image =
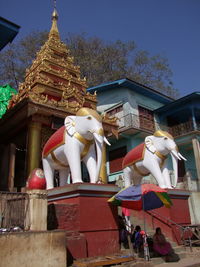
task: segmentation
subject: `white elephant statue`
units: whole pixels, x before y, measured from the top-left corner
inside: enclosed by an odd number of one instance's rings
[[[134,185],[142,183],[141,182],[142,177],[147,175],[152,174],[161,188],[175,188],[177,184],[178,176],[178,160],[187,160],[179,153],[175,142],[173,138],[169,133],[164,131],[158,130],[151,136],[147,136],[144,143],[136,147],[127,153],[123,160],[122,164],[124,176],[125,183],[125,187],[129,186],[133,183]],[[170,177],[169,172],[167,168],[167,157],[169,153],[171,154],[174,173],[174,180],[172,184]]]
[[[54,184],[53,180],[54,176],[54,170],[59,170],[59,176],[60,186],[66,185],[69,172],[71,171],[72,184],[82,182],[81,165],[82,160],[85,164],[88,171],[91,183],[97,183],[99,178],[100,169],[102,161],[102,150],[104,142],[110,145],[105,136],[102,126],[102,117],[94,110],[87,108],[82,108],[77,112],[76,116],[67,116],[64,122],[64,126],[57,130],[50,138],[45,145],[42,154],[42,162],[47,185],[47,189],[53,188]]]

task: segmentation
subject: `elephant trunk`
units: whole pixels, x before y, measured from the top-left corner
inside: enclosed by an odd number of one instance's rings
[[[97,158],[96,173],[94,181],[96,183],[98,181],[99,177],[100,170],[102,162],[102,158],[103,144],[103,137],[97,136],[99,137],[95,136],[98,134],[94,134],[95,139],[95,143],[96,147]]]
[[[172,161],[174,173],[174,181],[172,183],[172,187],[175,188],[177,184],[178,178],[178,158],[176,157],[175,156],[172,152],[171,155]]]
[[[96,183],[98,181],[101,167],[102,163],[102,158],[103,148],[104,142],[109,145],[110,145],[110,144],[105,136],[101,135],[100,136],[97,132],[93,132],[96,148],[97,158],[96,173],[94,181]]]
[[[172,162],[173,166],[174,174],[174,182],[172,183],[172,187],[174,187],[175,188],[177,184],[178,178],[178,160],[182,160],[180,159],[186,160],[180,153],[175,150],[172,150],[171,153]]]

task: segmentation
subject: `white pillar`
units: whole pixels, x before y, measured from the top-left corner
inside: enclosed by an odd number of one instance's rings
[[[192,141],[194,154],[196,167],[197,171],[198,181],[200,181],[200,147],[199,142],[197,138],[193,138]]]
[[[29,203],[27,212],[25,228],[28,230],[42,231],[46,231],[47,229],[47,191],[45,190],[34,189],[32,190],[27,190],[28,196],[29,194],[29,200],[28,198]]]

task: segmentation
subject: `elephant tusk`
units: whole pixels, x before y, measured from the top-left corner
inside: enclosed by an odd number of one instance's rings
[[[95,130],[93,133],[93,134],[96,140],[98,140],[100,143],[104,141],[106,144],[110,146],[111,145],[108,141],[106,137],[104,136],[99,135]],[[103,138],[103,139],[100,138],[104,137]]]
[[[171,152],[175,157],[176,158],[180,160],[181,160],[181,159],[176,151],[172,150]]]
[[[104,133],[103,128],[98,129],[100,130],[90,130],[89,132],[93,134],[95,133],[103,137],[104,135]]]
[[[106,137],[104,137],[104,141],[107,145],[111,146],[111,145],[108,141]]]
[[[179,153],[178,152],[179,157],[184,160],[186,161],[188,160],[184,157]]]

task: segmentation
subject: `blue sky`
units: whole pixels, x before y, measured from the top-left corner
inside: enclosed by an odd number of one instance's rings
[[[86,32],[90,36],[96,36],[108,41],[115,41],[119,39],[123,41],[134,40],[139,48],[149,51],[151,55],[160,54],[168,59],[170,67],[173,72],[173,79],[174,85],[179,91],[181,96],[200,90],[200,0],[100,0],[57,0],[57,9],[59,16],[58,26],[62,38],[65,38],[65,33],[79,33]],[[21,28],[16,40],[22,37],[33,30],[49,30],[51,26],[51,16],[53,9],[53,0],[1,0],[0,3],[1,16],[21,26]]]

